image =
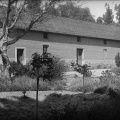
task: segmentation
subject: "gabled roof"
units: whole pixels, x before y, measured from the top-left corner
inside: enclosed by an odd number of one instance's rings
[[[97,38],[107,39],[114,40],[120,40],[120,27],[116,27],[111,25],[106,25],[98,24],[90,22],[82,21],[83,20],[78,20],[67,18],[51,16],[49,18],[42,23],[39,22],[34,25],[32,29],[32,30],[39,31],[50,32],[55,33],[66,34],[70,35],[81,36]],[[26,22],[27,20],[24,23],[24,25],[21,21],[18,26],[21,28],[25,28],[25,25],[26,27],[28,23]]]
[[[58,17],[48,17],[50,18],[43,23],[45,24],[36,23],[32,29],[32,30],[41,31],[45,31],[49,32],[65,34],[72,35],[83,36],[96,38],[111,39],[116,40],[120,40],[120,27],[117,27],[109,25],[103,25],[90,22],[88,22],[80,20],[76,20],[68,18]]]

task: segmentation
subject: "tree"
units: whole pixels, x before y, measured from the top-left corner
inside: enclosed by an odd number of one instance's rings
[[[113,20],[114,16],[112,10],[112,8],[111,10],[109,4],[105,3],[107,4],[105,4],[106,10],[105,14],[103,14],[103,19],[105,24],[109,24],[113,23]]]
[[[2,60],[3,64],[4,72],[7,77],[9,77],[9,73],[10,63],[9,59],[7,55],[7,50],[8,46],[9,46],[15,43],[21,38],[33,27],[35,23],[39,21],[40,22],[44,22],[44,15],[47,14],[47,13],[53,5],[55,5],[64,0],[46,0],[48,1],[42,0],[0,0],[0,4],[2,5],[0,8],[0,19],[3,23],[3,25],[0,32],[0,53]],[[28,24],[25,24],[26,26],[24,30],[23,30],[11,40],[9,38],[10,34],[14,33],[15,32],[15,28],[16,24],[23,21],[26,22],[26,20]]]
[[[102,24],[103,22],[103,18],[102,17],[98,17],[96,21],[98,24]]]
[[[90,14],[90,9],[86,7],[87,8],[81,8],[81,7],[76,5],[74,2],[70,1],[68,2],[67,2],[64,4],[60,4],[56,7],[52,6],[54,7],[50,10],[49,14],[55,15],[58,16],[70,18],[74,19],[87,21],[94,22],[95,22],[95,20],[91,13]]]
[[[116,4],[114,8],[116,12],[116,20],[117,18],[119,25],[120,23],[120,4],[118,5]]]
[[[37,81],[37,85],[36,96],[36,120],[38,120],[38,97],[39,83],[39,79],[42,78],[44,82],[46,80],[52,81],[51,80],[53,77],[52,71],[53,69],[53,57],[51,57],[51,54],[46,52],[45,52],[41,55],[37,53],[35,53],[32,55],[32,59],[31,63],[32,71],[31,69],[32,73],[30,74],[32,74],[36,77]]]

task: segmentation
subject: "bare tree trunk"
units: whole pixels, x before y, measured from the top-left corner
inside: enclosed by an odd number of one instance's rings
[[[4,75],[8,78],[10,78],[9,67],[10,69],[10,62],[6,52],[7,51],[1,50],[1,56],[3,65],[3,69]]]
[[[36,120],[38,120],[38,97],[39,85],[39,76],[37,79],[37,84],[36,97]]]
[[[10,63],[9,59],[7,55],[7,44],[3,44],[7,41],[8,41],[8,31],[7,31],[2,39],[1,38],[0,45],[0,53],[2,60],[3,68],[2,72],[3,71],[5,76],[8,78],[10,78],[9,67],[10,69]]]

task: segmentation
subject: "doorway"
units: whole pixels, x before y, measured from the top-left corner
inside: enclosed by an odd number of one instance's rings
[[[25,64],[25,48],[16,48],[16,62],[19,64]]]
[[[80,65],[82,65],[82,61],[83,57],[82,58],[83,54],[83,49],[81,49],[77,48],[77,63]]]

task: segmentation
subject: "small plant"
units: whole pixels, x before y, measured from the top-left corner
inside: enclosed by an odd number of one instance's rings
[[[82,74],[83,76],[83,89],[84,87],[84,83],[85,77],[91,76],[91,72],[89,71],[89,67],[91,67],[86,64],[82,65],[80,65],[76,63],[71,63],[72,68],[76,71]],[[84,89],[83,91],[85,92],[87,90]]]

